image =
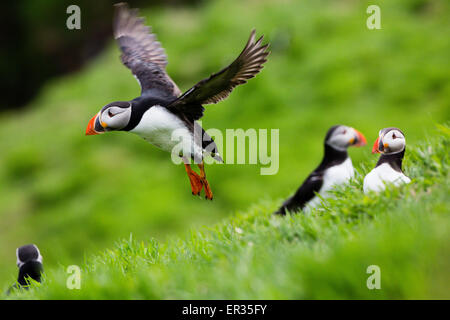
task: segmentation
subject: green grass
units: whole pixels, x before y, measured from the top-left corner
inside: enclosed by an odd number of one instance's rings
[[[45,282],[26,292],[17,292],[11,298],[50,299],[365,299],[449,299],[450,268],[450,216],[448,210],[450,203],[449,164],[450,128],[441,126],[435,137],[409,149],[406,154],[405,171],[412,179],[411,184],[398,188],[387,188],[385,192],[363,195],[362,180],[368,169],[362,168],[357,176],[350,184],[335,191],[335,197],[310,213],[279,217],[272,214],[279,202],[262,202],[244,213],[239,213],[210,228],[193,231],[184,239],[174,238],[164,243],[156,240],[138,241],[131,236],[119,242],[111,249],[87,259],[82,268],[81,290],[67,290],[66,285],[67,274],[64,267],[48,269]],[[381,290],[369,290],[366,285],[367,276],[366,270],[369,265],[379,265],[381,272]]]
[[[285,230],[295,238],[297,225],[310,218],[295,217],[291,220],[273,220],[267,216],[281,200],[293,192],[320,160],[324,135],[330,126],[340,123],[353,126],[364,133],[370,143],[376,139],[379,128],[397,126],[405,132],[408,147],[418,145],[436,124],[450,121],[449,43],[448,39],[450,3],[444,0],[425,1],[415,0],[380,1],[383,30],[370,31],[366,27],[366,8],[370,1],[258,1],[216,0],[194,7],[168,7],[142,11],[169,55],[168,72],[183,90],[226,65],[240,52],[252,28],[265,35],[272,52],[261,74],[233,92],[227,100],[207,108],[203,122],[204,128],[263,128],[280,130],[280,170],[275,176],[259,175],[261,165],[209,165],[206,169],[215,197],[213,202],[192,197],[184,168],[171,163],[170,156],[131,134],[113,133],[91,137],[83,136],[87,122],[104,104],[121,99],[132,99],[139,94],[138,84],[119,60],[119,50],[112,41],[107,50],[78,73],[54,80],[46,85],[38,98],[23,111],[0,114],[0,286],[8,286],[16,276],[15,248],[27,243],[36,243],[43,253],[47,270],[57,270],[58,265],[82,265],[86,257],[111,247],[117,239],[128,238],[131,232],[137,241],[153,238],[161,242],[184,235],[187,231],[222,223],[231,238],[217,239],[207,231],[205,235],[220,244],[239,237],[243,239],[250,237],[246,223],[260,223],[268,241],[278,241]],[[258,259],[252,256],[255,249],[244,247],[238,261],[219,259],[213,261],[222,266],[217,274],[194,285],[197,273],[175,277],[186,284],[185,292],[177,291],[166,276],[163,265],[159,264],[141,279],[155,278],[142,283],[143,289],[157,297],[165,292],[160,288],[170,291],[166,296],[187,297],[191,291],[212,297],[230,295],[226,282],[246,272],[257,275],[271,257],[269,252],[258,252]],[[302,248],[289,244],[276,258],[279,262],[268,276],[297,288],[291,269],[280,264],[291,256],[301,255]],[[355,167],[374,162],[369,147],[349,150]],[[235,217],[235,212],[243,212],[243,235],[234,234],[227,217]],[[339,246],[339,229],[313,230]],[[252,296],[262,284],[244,281],[240,285],[250,287],[233,296]],[[161,245],[160,257],[165,252],[182,257],[183,248]],[[132,295],[139,296],[133,288],[141,284],[122,278]],[[197,287],[209,282],[220,287],[212,293]],[[221,244],[211,253],[234,249]],[[363,225],[360,232],[378,233]],[[100,291],[108,292],[112,287],[97,285]],[[101,278],[107,280],[117,272],[112,271]],[[344,259],[328,256],[324,252],[323,259]],[[306,241],[301,245],[310,246],[317,242]],[[410,162],[410,170],[421,170]],[[267,293],[261,290],[257,297],[264,297]],[[281,227],[270,228],[271,221]],[[355,251],[364,250],[353,243]],[[128,290],[121,288],[124,297]],[[239,267],[232,272],[233,264]]]

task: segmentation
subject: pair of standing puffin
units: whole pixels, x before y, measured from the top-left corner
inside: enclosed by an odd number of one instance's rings
[[[262,46],[262,37],[255,41],[255,31],[253,30],[247,43],[240,55],[226,68],[199,82],[183,94],[166,72],[167,58],[163,48],[145,24],[143,18],[138,18],[138,9],[129,9],[126,3],[115,4],[116,12],[113,26],[114,36],[120,46],[122,63],[129,68],[141,86],[141,95],[130,101],[118,101],[107,104],[90,120],[86,130],[86,135],[93,135],[111,131],[126,131],[134,133],[156,146],[171,153],[181,140],[182,149],[176,154],[183,159],[193,195],[199,195],[204,187],[206,199],[212,199],[213,195],[205,174],[203,160],[203,156],[211,156],[218,161],[222,162],[215,143],[196,121],[203,116],[204,105],[218,102],[226,98],[236,86],[245,83],[259,73],[266,61],[268,44]],[[200,176],[190,167],[191,159],[200,168]],[[179,140],[173,138],[174,132]]]
[[[338,185],[347,183],[354,175],[354,169],[350,158],[347,152],[347,148],[353,146],[358,147],[366,145],[366,140],[364,136],[355,129],[341,125],[330,127],[325,138],[325,152],[321,163],[307,178],[299,188],[294,195],[287,199],[275,213],[284,215],[288,212],[295,212],[299,210],[307,210],[316,206],[321,202],[321,197],[327,197],[331,189]],[[366,175],[363,185],[363,189],[365,193],[372,191],[380,191],[384,189],[387,183],[397,185],[410,182],[410,179],[402,172],[402,162],[405,151],[405,140],[404,135],[399,128],[390,127],[380,130],[379,136],[375,142],[373,148],[372,153],[382,153],[374,169]]]

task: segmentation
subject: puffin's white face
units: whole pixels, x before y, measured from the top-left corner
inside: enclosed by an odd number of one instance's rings
[[[362,133],[351,127],[341,125],[334,127],[332,127],[327,135],[326,141],[325,143],[337,150],[346,150],[350,146],[355,146],[357,147],[366,145],[366,140]]]
[[[398,128],[386,128],[381,130],[380,130],[378,139],[375,142],[373,148],[372,153],[376,153],[391,154],[400,152],[404,150],[406,143],[404,135]]]
[[[118,101],[109,104],[102,108],[100,112],[91,119],[86,130],[86,135],[91,135],[103,133],[107,131],[111,131],[118,130],[122,129],[127,126],[130,120],[132,108],[131,107],[131,103],[129,102]]]
[[[107,130],[116,130],[124,128],[128,123],[130,119],[131,115],[131,106],[124,108],[117,106],[111,106],[102,111],[99,120],[101,125]]]

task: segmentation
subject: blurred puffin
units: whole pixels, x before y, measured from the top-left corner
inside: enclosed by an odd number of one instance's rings
[[[379,130],[379,136],[376,140],[373,147],[372,153],[382,153],[374,169],[365,176],[363,187],[365,193],[372,191],[381,191],[385,189],[385,183],[391,183],[397,186],[406,183],[410,183],[410,178],[405,175],[402,170],[402,162],[405,152],[405,148],[406,144],[403,132],[399,128],[392,127]]]
[[[204,169],[203,157],[209,155],[218,161],[222,162],[215,143],[196,121],[203,116],[204,105],[218,102],[226,98],[236,86],[245,83],[259,73],[266,61],[268,44],[262,45],[262,37],[255,41],[255,31],[253,30],[245,47],[241,53],[229,66],[201,81],[183,94],[166,72],[167,58],[164,50],[156,38],[144,24],[143,18],[138,18],[138,9],[129,9],[126,3],[115,4],[116,12],[113,26],[115,39],[117,39],[121,52],[121,62],[129,68],[141,86],[141,96],[129,101],[118,101],[107,104],[90,120],[86,130],[86,135],[93,135],[111,131],[128,131],[136,134],[165,151],[172,152],[176,146],[182,145],[181,151],[177,151],[175,156],[182,158],[191,184],[192,194],[199,195],[204,186],[206,199],[212,199],[213,197]],[[200,167],[200,176],[193,170],[190,165],[191,160]],[[180,140],[171,138],[174,133]]]
[[[28,277],[38,282],[41,282],[41,277],[43,270],[43,259],[37,246],[33,244],[29,244],[20,247],[16,249],[17,264],[19,271],[17,282],[9,289],[8,293],[13,289],[19,288],[23,288],[28,289],[29,283]]]
[[[348,182],[354,175],[354,171],[352,162],[347,152],[347,148],[351,146],[358,147],[366,145],[366,140],[362,133],[353,128],[342,125],[337,125],[330,128],[326,135],[324,143],[324,155],[321,163],[306,179],[293,196],[286,200],[282,205],[275,213],[285,215],[288,211],[292,213],[301,210],[306,209],[305,206],[313,207],[320,203],[320,199],[316,193],[323,197],[327,195],[327,192],[335,186],[341,184]]]

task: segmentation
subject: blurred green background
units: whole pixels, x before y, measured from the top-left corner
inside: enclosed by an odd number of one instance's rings
[[[86,255],[110,246],[118,239],[128,237],[131,232],[136,239],[163,238],[182,233],[196,226],[209,225],[265,199],[282,199],[294,191],[321,159],[324,135],[330,126],[338,123],[353,126],[365,134],[370,145],[376,139],[379,129],[389,126],[401,127],[409,144],[422,140],[434,125],[450,120],[450,43],[448,39],[450,4],[444,0],[425,1],[415,0],[377,1],[381,9],[381,30],[368,30],[366,25],[368,1],[266,1],[217,0],[167,6],[159,4],[141,10],[169,55],[168,72],[183,91],[229,63],[241,52],[252,27],[271,44],[271,54],[261,74],[235,90],[226,101],[208,107],[202,121],[204,128],[280,129],[280,167],[277,175],[261,176],[259,165],[209,165],[206,169],[215,197],[213,202],[193,197],[183,166],[175,166],[170,160],[170,156],[132,134],[114,133],[90,137],[84,135],[87,122],[103,106],[111,101],[133,99],[141,90],[130,72],[120,62],[118,49],[110,34],[104,50],[77,70],[39,85],[39,94],[20,111],[13,108],[0,114],[0,285],[16,278],[15,248],[26,243],[35,243],[41,248],[46,267],[61,264],[81,264]],[[372,157],[369,147],[349,151],[356,166]],[[49,59],[39,67],[44,70],[53,63]],[[68,37],[77,37],[77,30],[64,33]],[[82,4],[82,29],[90,24],[83,17]],[[101,19],[112,20],[109,12]]]

